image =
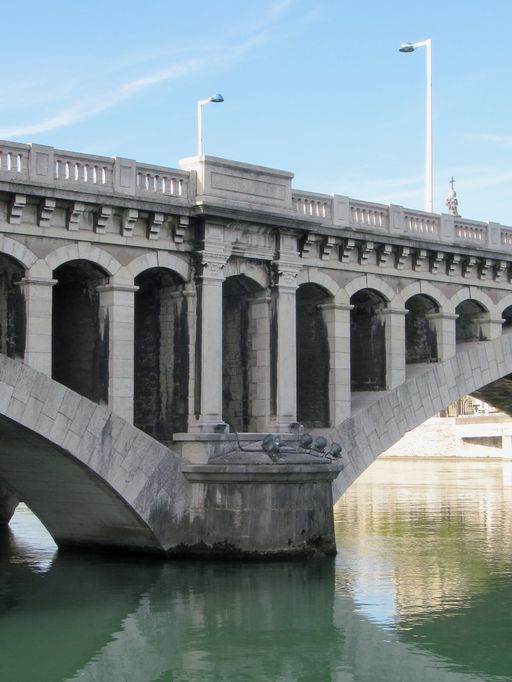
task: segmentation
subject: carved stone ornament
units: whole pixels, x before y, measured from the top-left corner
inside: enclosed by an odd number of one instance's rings
[[[41,227],[49,227],[51,222],[51,218],[55,209],[56,205],[56,200],[51,198],[43,198],[40,202],[38,208],[38,225]]]
[[[73,202],[73,203],[67,212],[67,229],[70,231],[78,231],[81,223],[82,216],[85,210],[85,204],[81,202]]]
[[[8,214],[9,224],[20,224],[22,219],[23,211],[26,204],[26,195],[20,194],[14,194],[11,198],[9,205],[9,210]]]

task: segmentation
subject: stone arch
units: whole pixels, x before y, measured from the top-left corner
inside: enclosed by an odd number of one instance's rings
[[[400,439],[403,435],[463,396],[476,393],[478,397],[512,414],[512,391],[507,376],[512,373],[512,331],[488,341],[475,344],[466,344],[451,358],[443,362],[421,365],[418,372],[408,377],[401,385],[379,396],[369,405],[355,412],[331,433],[331,437],[344,445],[345,468],[335,481],[333,488],[333,497],[335,502],[345,491],[376,458]]]
[[[483,309],[494,317],[496,312],[496,305],[489,296],[485,292],[474,287],[463,287],[456,292],[450,299],[454,309],[462,302],[466,300],[471,300],[481,305]]]
[[[241,275],[252,281],[262,289],[267,289],[270,283],[268,272],[265,266],[248,261],[244,259],[236,258],[230,258],[227,263],[223,271],[225,279]]]
[[[240,273],[226,277],[222,286],[222,417],[235,431],[258,431],[265,411],[258,408],[258,400],[269,392],[269,367],[258,361],[258,352],[269,348],[270,331],[269,324],[269,306],[264,279],[260,283],[250,276]]]
[[[297,282],[299,286],[305,284],[309,283],[318,285],[334,298],[339,297],[342,292],[340,285],[331,277],[327,274],[312,268],[303,268],[299,273]]]
[[[110,331],[109,316],[109,309],[101,293],[108,281],[108,274],[103,267],[90,259],[81,259],[65,260],[52,272],[56,283],[52,290],[52,378],[70,388],[98,403],[108,403],[109,390]]]
[[[369,287],[357,288],[351,296],[350,301],[352,308],[350,312],[350,345],[351,389],[355,391],[366,391],[385,390],[388,382],[386,325],[383,313],[389,301],[380,291]]]
[[[512,306],[512,293],[505,295],[496,305],[496,308],[498,312],[498,315],[503,315],[504,311],[508,308]]]
[[[348,298],[349,299],[357,292],[363,289],[370,289],[375,291],[380,294],[387,303],[391,302],[396,298],[397,292],[381,278],[371,274],[370,274],[357,277],[345,286],[345,291]]]
[[[152,251],[154,252],[145,253],[132,260],[128,265],[121,267],[114,277],[114,283],[123,282],[132,285],[136,277],[146,270],[154,268],[160,268],[170,270],[178,275],[185,282],[189,282],[191,274],[189,262],[183,256],[165,251]]]
[[[109,253],[98,247],[87,242],[80,242],[77,244],[72,244],[57,248],[45,257],[45,261],[53,272],[57,267],[70,261],[79,260],[89,261],[96,265],[104,271],[110,276],[115,275],[121,267],[121,264]]]
[[[453,304],[439,289],[429,282],[421,280],[409,284],[400,291],[400,297],[404,304],[413,296],[423,294],[434,300],[441,312],[451,314],[453,314],[454,310]]]
[[[31,268],[38,260],[37,256],[23,244],[11,238],[4,235],[0,235],[0,253],[9,256],[15,260],[27,270]]]
[[[130,549],[162,554],[184,540],[182,520],[187,513],[186,482],[181,472],[182,458],[105,408],[96,404],[24,364],[0,356],[0,380],[8,396],[14,391],[17,398],[0,400],[0,476],[19,497],[24,500],[45,525],[59,546],[86,546]],[[43,482],[52,481],[51,489]]]
[[[299,285],[296,295],[296,354],[297,404],[297,419],[308,428],[326,427],[330,425],[330,410],[331,389],[335,379],[333,364],[334,352],[333,346],[335,329],[332,307],[334,296],[323,285],[326,281],[320,278],[323,284],[311,281],[307,281]]]
[[[182,276],[169,266],[171,261],[162,258],[160,262],[166,265],[158,266],[159,259],[142,257],[138,262],[139,270],[133,281],[137,289],[134,296],[134,424],[153,437],[164,441],[171,440],[173,433],[187,431],[189,376],[189,327],[188,312],[189,300],[184,291],[186,282]],[[189,274],[182,268],[183,274]]]

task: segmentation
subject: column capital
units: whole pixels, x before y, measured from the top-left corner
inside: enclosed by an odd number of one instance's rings
[[[354,309],[354,304],[346,304],[338,303],[330,302],[332,303],[319,304],[318,309],[327,311],[332,310],[346,311],[349,312]]]
[[[425,315],[426,319],[431,320],[439,320],[437,319],[446,320],[455,320],[459,318],[459,314],[451,313],[436,312],[434,313],[426,313]]]
[[[288,289],[291,292],[295,291],[298,287],[298,276],[300,269],[300,265],[298,262],[289,260],[276,260],[271,262],[272,270],[272,287],[280,290],[284,290]]]
[[[225,279],[224,270],[228,259],[224,253],[220,253],[201,251],[196,254],[194,266],[195,270],[195,278],[201,280],[215,280],[222,283]]]
[[[382,316],[399,315],[404,316],[409,312],[408,309],[404,308],[397,308],[387,307],[380,310],[377,313],[377,315]]]

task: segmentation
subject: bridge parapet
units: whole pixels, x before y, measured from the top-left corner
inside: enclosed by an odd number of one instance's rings
[[[293,173],[208,156],[181,160],[179,169],[141,163],[131,159],[96,156],[55,149],[49,146],[0,141],[0,181],[71,191],[86,195],[120,197],[158,204],[165,211],[165,205],[189,210],[201,204],[248,211],[301,221],[303,225],[309,223],[317,229],[330,228],[402,237],[507,253],[512,253],[512,228],[493,222],[488,223],[444,214],[429,213],[400,206],[375,203],[339,195],[324,194],[291,189]]]

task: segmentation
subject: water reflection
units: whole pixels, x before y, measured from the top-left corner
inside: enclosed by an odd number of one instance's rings
[[[507,608],[512,597],[510,476],[501,464],[435,462],[427,466],[417,462],[378,462],[335,509],[339,552],[337,559],[290,563],[165,563],[133,557],[120,559],[55,554],[55,547],[27,512],[16,513],[12,531],[0,536],[0,680],[17,682],[115,682],[239,680],[373,682],[467,682],[512,680],[512,661],[507,642],[512,620]]]

